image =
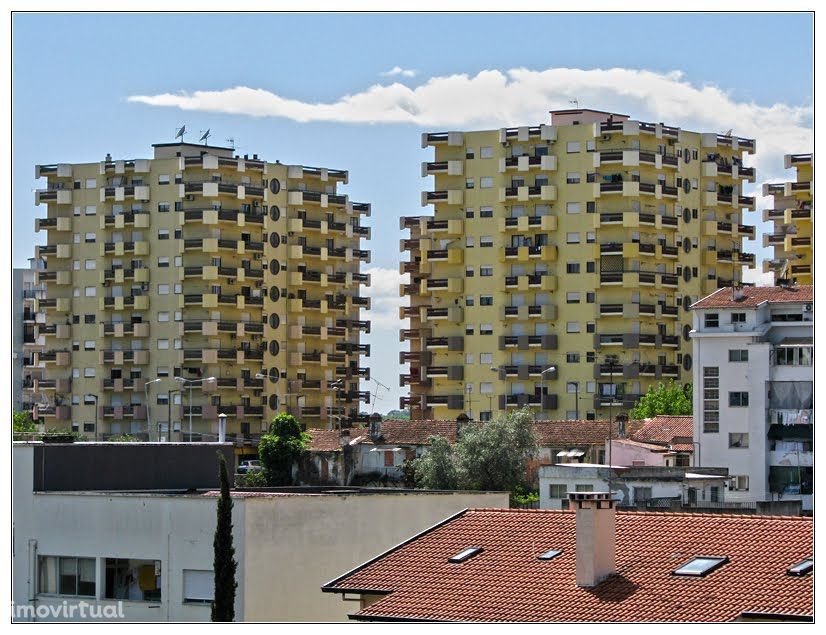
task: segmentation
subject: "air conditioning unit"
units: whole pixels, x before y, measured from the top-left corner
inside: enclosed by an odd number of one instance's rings
[[[809,312],[812,311],[812,304],[806,304],[805,307],[805,311]]]

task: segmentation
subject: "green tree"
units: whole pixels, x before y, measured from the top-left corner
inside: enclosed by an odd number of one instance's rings
[[[234,606],[237,583],[235,577],[237,564],[234,558],[235,550],[233,545],[232,524],[232,513],[233,503],[231,499],[229,487],[229,480],[225,458],[222,452],[218,451],[219,476],[220,480],[220,494],[217,507],[217,521],[213,544],[214,550],[214,599],[211,606],[211,622],[232,622],[234,618]]]
[[[462,489],[483,490],[512,491],[525,481],[525,461],[535,454],[537,448],[533,430],[533,415],[529,409],[525,408],[505,416],[501,415],[487,423],[469,423],[464,426],[456,448],[458,463],[459,483]]]
[[[290,414],[281,413],[273,420],[268,434],[263,435],[259,444],[258,452],[267,484],[271,486],[292,485],[292,466],[309,444],[310,438],[308,434],[302,431],[299,422]]]
[[[410,462],[416,485],[421,488],[450,490],[458,488],[456,457],[453,447],[445,437],[439,436],[432,436],[428,438],[429,446],[428,451],[421,457]]]
[[[25,433],[36,432],[36,427],[31,417],[31,413],[28,411],[15,411],[13,414],[13,432]]]
[[[537,447],[533,432],[533,416],[527,408],[518,411],[486,423],[468,423],[464,425],[457,443],[452,447],[444,437],[431,437],[428,452],[414,462],[417,487],[432,489],[456,489],[512,491],[525,483],[525,461],[535,454]]]
[[[650,387],[647,393],[643,395],[635,407],[630,411],[629,416],[634,419],[643,419],[653,417],[657,415],[692,415],[692,384],[686,384],[684,388],[672,380],[667,386],[660,382],[657,387]]]

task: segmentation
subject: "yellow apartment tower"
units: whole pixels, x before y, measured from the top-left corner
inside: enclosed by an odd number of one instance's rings
[[[772,208],[763,211],[763,221],[773,221],[773,233],[763,235],[764,247],[772,246],[774,250],[773,260],[763,262],[764,273],[774,269],[777,278],[790,280],[799,284],[809,285],[813,283],[813,215],[811,185],[813,165],[811,152],[807,154],[786,154],[784,160],[786,169],[796,168],[796,181],[776,184],[763,183],[763,196],[774,196]]]
[[[754,207],[754,198],[742,195],[742,182],[755,180],[755,169],[743,165],[743,155],[755,153],[755,140],[717,134],[691,132],[663,124],[637,121],[620,114],[581,109],[551,112],[551,124],[484,131],[425,133],[421,147],[434,147],[434,161],[422,164],[422,175],[435,177],[435,189],[422,193],[421,206],[434,205],[434,215],[401,218],[401,228],[411,230],[400,249],[411,254],[399,267],[410,279],[399,291],[410,299],[399,315],[410,320],[399,339],[410,342],[400,361],[411,365],[399,382],[411,390],[400,406],[412,408],[412,418],[449,419],[463,413],[484,420],[497,412],[529,404],[543,418],[602,418],[633,406],[641,394],[660,381],[691,381],[690,305],[713,290],[742,281],[742,266],[754,267],[755,257],[741,250],[743,237],[754,238],[754,227],[743,224],[742,213]]]
[[[259,435],[278,412],[290,411],[309,427],[333,427],[358,418],[359,402],[368,402],[369,392],[359,391],[359,381],[370,377],[364,361],[370,346],[360,343],[361,333],[370,331],[370,322],[361,318],[371,301],[359,290],[370,286],[370,276],[359,271],[362,262],[370,262],[370,252],[360,246],[371,234],[361,220],[370,214],[370,204],[351,202],[337,187],[348,182],[347,171],[263,161],[256,155],[237,156],[232,148],[184,143],[154,144],[154,159],[114,160],[108,155],[99,163],[37,165],[34,176],[48,181],[35,195],[35,203],[47,205],[47,216],[36,220],[36,231],[47,230],[47,244],[36,247],[36,257],[46,263],[36,276],[46,287],[45,298],[33,300],[38,335],[45,335],[44,352],[32,354],[29,390],[35,393],[35,414],[47,428],[72,428],[98,440],[124,434],[157,440],[216,440],[219,414],[227,414],[227,437],[254,451]]]

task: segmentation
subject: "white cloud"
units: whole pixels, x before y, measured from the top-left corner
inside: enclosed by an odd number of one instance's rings
[[[418,72],[414,69],[404,69],[399,66],[395,66],[388,71],[386,71],[381,73],[382,76],[393,76],[414,77]]]
[[[373,267],[362,270],[363,272],[371,275],[371,285],[367,291],[371,299],[371,309],[367,318],[371,320],[371,329],[376,330],[388,329],[397,334],[400,327],[399,307],[407,303],[405,299],[399,296],[399,285],[409,281],[409,274],[401,275],[397,269]]]
[[[758,286],[774,286],[774,273],[771,271],[763,273],[761,269],[745,269],[743,275],[743,282],[754,283]]]
[[[284,117],[300,122],[332,121],[343,123],[408,123],[425,127],[494,128],[506,125],[534,124],[548,120],[548,110],[571,107],[569,101],[576,98],[581,106],[626,113],[636,119],[663,122],[692,130],[724,132],[732,128],[735,135],[759,139],[755,161],[760,180],[786,177],[782,162],[783,153],[811,151],[813,107],[778,103],[768,106],[736,100],[720,88],[710,85],[694,86],[678,71],[663,73],[626,68],[595,69],[555,68],[540,71],[518,68],[509,70],[484,70],[475,75],[459,74],[431,78],[414,89],[397,82],[385,85],[377,84],[329,103],[306,102],[287,98],[265,89],[240,86],[219,90],[130,96],[129,101],[158,106],[176,107],[184,110],[240,114],[257,117]],[[406,76],[406,69],[395,67],[386,74]]]

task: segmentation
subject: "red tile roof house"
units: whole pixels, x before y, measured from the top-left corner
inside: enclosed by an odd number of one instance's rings
[[[605,451],[606,459],[610,456],[611,465],[631,466],[644,465],[657,465],[671,467],[687,467],[692,465],[693,443],[693,416],[659,415],[639,422],[643,425],[626,438],[613,438],[610,443],[606,440]],[[611,453],[607,450],[612,446]]]
[[[572,511],[469,509],[455,515],[322,586],[324,592],[342,594],[342,599],[359,600],[349,618],[370,621],[552,622],[720,622],[761,620],[813,621],[813,529],[812,518],[629,512],[617,512],[606,493],[570,493]]]

